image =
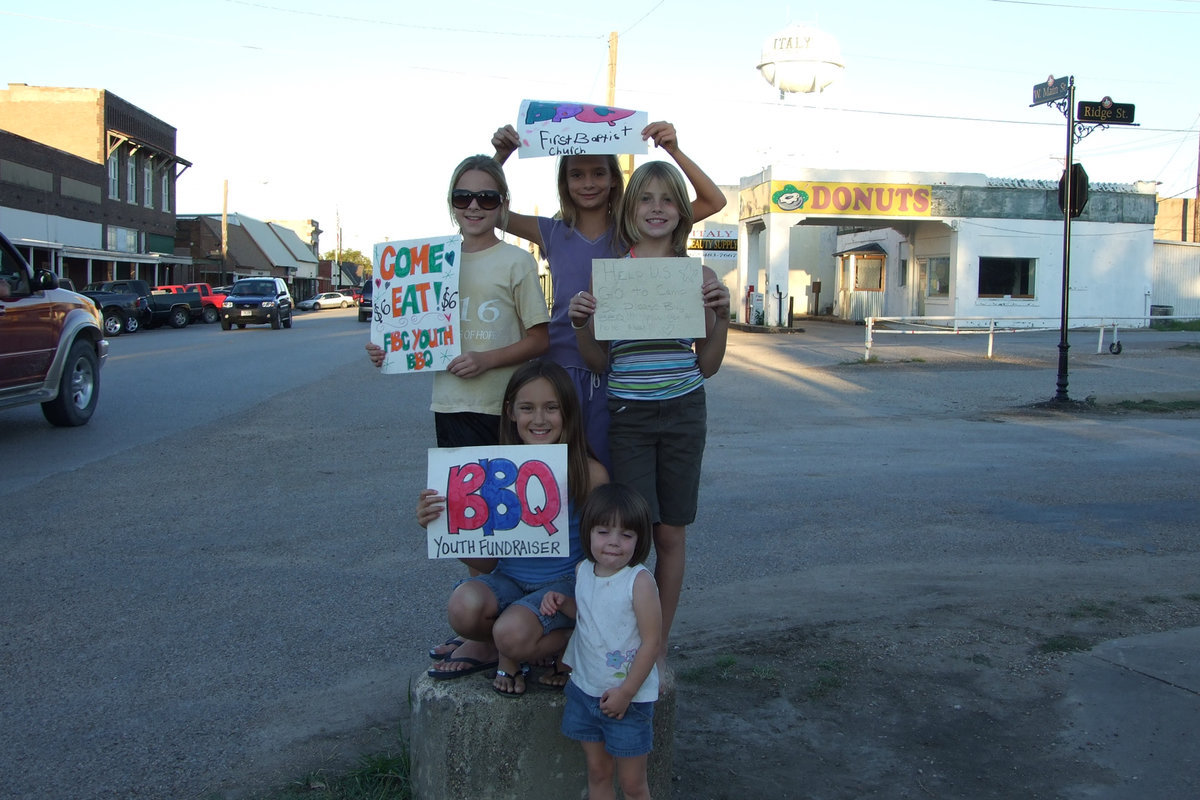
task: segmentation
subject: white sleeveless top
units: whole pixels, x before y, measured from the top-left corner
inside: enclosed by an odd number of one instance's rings
[[[576,627],[567,645],[564,660],[573,669],[570,680],[591,697],[601,697],[606,690],[619,686],[624,680],[642,643],[633,606],[633,585],[639,572],[650,572],[644,565],[626,566],[610,577],[597,577],[594,572],[594,563],[586,559],[578,565],[575,592],[577,611]],[[631,702],[645,702],[658,700],[659,682],[658,667],[654,666]]]

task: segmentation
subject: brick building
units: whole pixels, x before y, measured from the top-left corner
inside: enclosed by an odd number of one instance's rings
[[[191,165],[176,153],[176,128],[106,90],[12,85],[0,92],[0,228],[34,264],[82,285],[105,279],[139,278],[155,284],[193,281],[192,258],[175,254],[175,189],[178,176]]]

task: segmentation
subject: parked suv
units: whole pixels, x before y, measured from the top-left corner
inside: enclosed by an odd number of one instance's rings
[[[59,287],[58,279],[47,270],[34,270],[4,236],[0,233],[0,409],[39,402],[46,420],[57,426],[81,426],[89,421],[98,402],[100,369],[108,355],[108,343],[102,334],[102,315],[93,300]]]
[[[368,278],[362,285],[361,294],[358,306],[358,322],[368,322],[371,318],[372,312],[373,290],[373,281]]]
[[[245,278],[234,283],[222,306],[220,323],[223,330],[228,331],[234,325],[242,329],[247,324],[270,324],[275,329],[292,327],[293,302],[286,284],[281,278]]]

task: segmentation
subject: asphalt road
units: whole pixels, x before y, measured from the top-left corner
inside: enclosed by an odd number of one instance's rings
[[[60,431],[46,424],[35,406],[0,415],[0,599],[0,797],[161,798],[238,796],[250,787],[278,785],[320,767],[349,763],[362,748],[386,747],[406,717],[409,678],[425,665],[423,651],[444,634],[444,600],[462,568],[425,559],[422,532],[409,520],[433,439],[427,376],[379,376],[364,356],[365,327],[351,310],[298,315],[293,330],[220,331],[217,325],[150,331],[114,339],[97,414],[86,428]],[[747,581],[835,565],[1001,561],[1012,563],[1198,557],[1200,422],[1195,416],[1026,413],[1055,392],[1056,335],[1019,334],[997,341],[997,359],[986,361],[982,337],[918,337],[877,343],[878,364],[862,364],[862,327],[816,324],[802,334],[775,336],[733,332],[724,368],[709,385],[709,434],[698,522],[689,532],[689,571],[680,613],[681,633],[706,614],[706,596]],[[1131,332],[1121,356],[1095,355],[1094,334],[1076,337],[1071,366],[1072,397],[1200,397],[1199,335]]]

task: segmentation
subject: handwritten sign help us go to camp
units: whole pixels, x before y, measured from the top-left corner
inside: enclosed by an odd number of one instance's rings
[[[595,297],[594,331],[597,340],[638,339],[704,338],[706,331],[702,293],[703,267],[699,258],[631,258],[627,259],[593,259],[592,293]]]

